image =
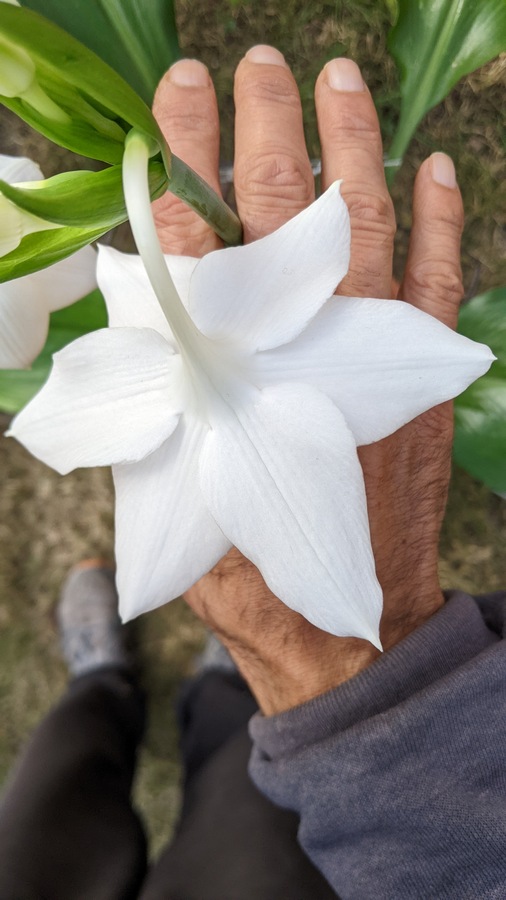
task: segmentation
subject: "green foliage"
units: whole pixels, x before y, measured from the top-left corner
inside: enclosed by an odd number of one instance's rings
[[[21,188],[10,185],[0,180],[0,192],[22,209],[38,217],[61,224],[62,228],[30,234],[24,237],[18,247],[0,259],[0,283],[31,273],[59,261],[128,219],[122,187],[122,175],[121,166],[114,166],[99,172],[82,171],[65,173],[35,184],[30,188]],[[164,167],[160,162],[151,160],[149,164],[150,195],[154,200],[166,190],[167,178]]]
[[[109,66],[91,51],[60,28],[35,12],[0,2],[0,55],[3,49],[7,62],[10,55],[16,54],[34,66],[34,81],[30,89],[14,96],[0,93],[0,100],[35,129],[60,145],[83,155],[113,164],[121,162],[125,135],[131,125],[151,137],[157,146],[162,147],[164,142],[157,124],[150,110],[132,88]]]
[[[64,225],[77,227],[110,228],[114,227],[127,219],[127,214],[122,185],[122,166],[114,166],[98,172],[78,171],[64,173],[43,181],[33,183],[33,187],[25,188],[17,187],[0,180],[0,192],[19,207],[35,216]],[[149,166],[150,193],[153,200],[164,193],[168,182],[164,167],[160,162],[151,160]]]
[[[52,362],[52,355],[72,341],[84,334],[107,326],[107,318],[105,305],[100,291],[95,290],[86,297],[71,306],[51,314],[51,324],[47,340],[43,350],[28,370],[0,370],[0,408],[8,413],[16,413],[27,403],[42,386],[48,377]]]
[[[457,463],[498,493],[506,493],[506,287],[501,287],[476,297],[462,308],[459,319],[459,332],[473,339],[488,344],[497,358],[488,373],[468,388],[455,402],[455,431],[454,456]]]
[[[147,103],[151,104],[157,83],[170,65],[180,56],[173,0],[64,0],[22,0],[22,5],[40,13],[63,28],[96,53],[127,81]]]
[[[93,227],[83,228],[63,226],[54,230],[29,234],[24,237],[16,249],[0,258],[0,283],[33,273],[49,266],[70,255],[85,246],[99,239],[108,230],[108,226],[103,226],[98,229]]]
[[[481,66],[506,48],[506,3],[502,0],[398,0],[398,19],[389,35],[388,46],[399,68],[402,99],[400,121],[389,151],[389,158],[393,160],[402,158],[408,144],[425,113],[443,99],[463,76]],[[389,168],[388,172],[391,180],[396,169]]]

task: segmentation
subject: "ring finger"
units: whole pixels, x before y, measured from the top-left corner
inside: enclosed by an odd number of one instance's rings
[[[343,179],[342,194],[350,212],[352,241],[350,267],[347,275],[339,287],[338,293],[342,295],[386,298],[391,296],[392,261],[395,230],[395,217],[384,174],[381,134],[374,104],[357,65],[349,59],[334,59],[325,66],[317,81],[315,95],[322,156],[322,187],[324,191],[334,180]]]

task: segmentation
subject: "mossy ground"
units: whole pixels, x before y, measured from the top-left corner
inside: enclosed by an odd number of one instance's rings
[[[0,441],[1,496],[0,509],[0,779],[5,776],[25,738],[65,687],[65,672],[59,657],[52,613],[64,574],[75,561],[89,555],[112,555],[113,493],[107,470],[80,471],[63,479],[33,459],[11,439]],[[208,64],[217,87],[222,115],[222,159],[233,158],[233,71],[243,52],[255,42],[272,42],[284,52],[297,77],[303,103],[309,153],[318,157],[319,151],[312,97],[315,78],[322,65],[335,55],[350,55],[357,60],[376,99],[386,140],[392,134],[398,110],[397,74],[385,48],[389,24],[386,5],[370,0],[357,0],[352,4],[290,0],[262,4],[215,0],[181,0],[178,8],[183,54],[201,58]],[[501,115],[505,61],[497,60],[465,80],[426,119],[410,149],[394,190],[398,216],[398,266],[403,266],[410,224],[409,193],[418,162],[436,148],[450,153],[456,161],[467,213],[463,258],[467,297],[506,281],[505,227],[505,165],[502,150],[505,121]],[[141,618],[136,626],[145,683],[150,696],[151,716],[136,788],[137,800],[145,815],[155,852],[170,832],[177,812],[178,792],[177,734],[173,712],[174,694],[202,640],[202,628],[180,601]],[[505,586],[506,504],[461,472],[455,472],[442,540],[441,575],[444,585],[478,592]],[[39,161],[47,175],[82,164],[38,137],[8,114],[3,114],[0,123],[0,152],[30,155]],[[129,240],[124,230],[119,238],[122,246]]]

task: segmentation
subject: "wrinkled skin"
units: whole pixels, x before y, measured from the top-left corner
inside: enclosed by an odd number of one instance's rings
[[[392,268],[395,216],[384,178],[381,136],[372,98],[353,61],[328,64],[317,79],[315,96],[322,150],[322,190],[338,178],[343,178],[342,192],[351,214],[352,236],[350,269],[337,294],[385,298],[386,302],[408,302],[455,328],[462,293],[459,255],[463,216],[461,198],[450,159],[436,153],[421,165],[414,184],[412,233],[402,285],[393,285]],[[384,649],[389,649],[435,612],[443,601],[437,573],[438,539],[445,508],[449,480],[452,433],[452,406],[450,402],[427,412],[384,440],[359,450],[365,478],[372,540],[378,577],[385,595],[381,632]],[[368,642],[353,638],[339,638],[320,631],[273,596],[254,566],[234,549],[188,592],[185,600],[228,647],[266,715],[291,708],[353,676],[377,658],[378,652]],[[239,63],[235,78],[236,125],[235,192],[246,243],[271,232],[314,200],[314,183],[303,135],[301,106],[296,83],[282,56],[271,48],[255,48]],[[219,192],[219,124],[215,93],[206,68],[198,61],[180,60],[161,81],[153,108],[173,151],[193,167]],[[221,244],[199,217],[168,193],[155,203],[155,215],[164,251],[201,257]],[[336,71],[341,76],[340,90],[330,86]]]

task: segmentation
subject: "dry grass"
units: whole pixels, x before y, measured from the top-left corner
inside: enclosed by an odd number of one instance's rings
[[[103,470],[81,471],[63,479],[41,465],[10,440],[0,441],[1,496],[0,501],[0,660],[0,769],[5,774],[27,735],[64,687],[65,675],[57,650],[51,615],[60,584],[69,566],[84,556],[112,553],[112,492],[109,474]],[[384,5],[368,0],[347,4],[336,2],[235,3],[231,0],[180,0],[181,45],[187,55],[198,56],[209,65],[217,87],[223,119],[223,159],[232,159],[232,73],[243,52],[255,42],[271,42],[282,50],[293,67],[301,89],[309,152],[316,157],[319,151],[312,97],[314,80],[321,66],[334,55],[351,54],[359,63],[376,98],[385,136],[391,135],[398,109],[396,72],[384,49],[388,20]],[[411,149],[395,190],[400,225],[398,237],[399,260],[405,253],[410,214],[406,200],[418,161],[436,148],[449,151],[456,160],[469,217],[464,243],[464,270],[469,295],[506,281],[504,245],[505,174],[501,143],[505,118],[501,117],[503,62],[495,62],[468,78],[443,105],[430,113]],[[136,793],[157,848],[170,832],[178,803],[177,738],[172,708],[176,688],[202,638],[202,630],[182,604],[177,603],[140,619],[138,633],[152,713]],[[443,538],[441,571],[444,585],[479,591],[505,586],[504,549],[506,541],[506,506],[462,473],[456,473]],[[40,161],[47,175],[79,164],[6,114],[0,123],[0,151],[27,154]]]

